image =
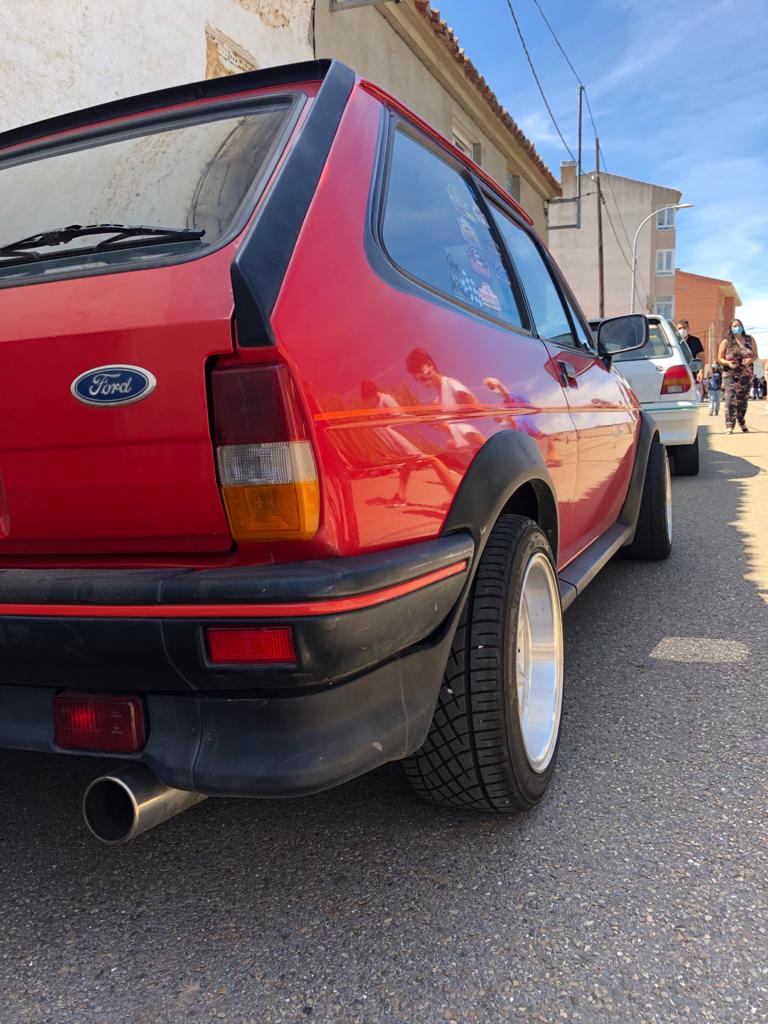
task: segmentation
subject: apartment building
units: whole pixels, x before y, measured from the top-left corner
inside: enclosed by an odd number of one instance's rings
[[[337,57],[393,93],[483,166],[526,207],[544,238],[547,231],[546,205],[561,189],[534,147],[496,97],[451,30],[426,0],[220,0],[184,0],[158,8],[155,0],[81,0],[76,4],[54,3],[49,0],[28,0],[6,5],[0,47],[0,130],[104,101],[200,79],[320,57]]]
[[[680,203],[681,194],[678,190],[616,175],[601,173],[604,280],[604,316],[614,316],[629,312],[631,287],[631,253],[635,232],[642,221],[656,210]],[[554,204],[549,207],[549,247],[589,317],[599,316],[599,286],[598,188],[595,172],[581,175],[581,228],[559,226],[576,222],[576,203]],[[638,239],[635,296],[635,311],[655,313],[671,318],[675,316],[676,210],[666,209],[653,218],[642,228]],[[561,197],[572,199],[578,195],[577,163],[569,161],[561,164]]]

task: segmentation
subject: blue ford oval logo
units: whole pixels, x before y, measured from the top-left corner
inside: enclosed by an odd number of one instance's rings
[[[156,386],[156,379],[152,373],[140,367],[128,365],[108,365],[94,368],[82,373],[72,382],[71,389],[73,396],[83,403],[94,405],[123,405],[136,402],[150,395]]]

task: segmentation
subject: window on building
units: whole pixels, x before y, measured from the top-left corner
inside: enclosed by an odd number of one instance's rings
[[[525,305],[516,299],[498,247],[467,179],[445,160],[404,132],[398,131],[395,137],[390,165],[382,227],[382,241],[390,258],[402,271],[455,301],[517,327],[528,329],[527,315],[521,311]]]
[[[661,249],[656,251],[656,276],[671,276],[674,272],[674,259],[675,249]]]
[[[461,153],[470,158],[473,158],[472,145],[465,136],[457,131],[453,132],[452,140],[454,145]]]
[[[452,137],[453,143],[460,152],[474,161],[478,166],[482,166],[482,143],[471,141],[471,135],[464,125],[460,126],[454,126]]]
[[[654,313],[661,317],[669,320],[673,319],[674,305],[673,297],[669,296],[665,296],[657,298],[654,308]]]
[[[494,208],[493,213],[527,298],[538,335],[557,344],[575,346],[576,342],[570,322],[553,279],[541,253],[532,238],[500,210]]]
[[[674,208],[668,208],[658,211],[656,221],[657,230],[669,230],[675,228],[675,214],[676,212]]]
[[[521,193],[520,188],[520,175],[515,173],[508,165],[507,169],[506,182],[506,188],[509,195],[518,202],[520,202]]]

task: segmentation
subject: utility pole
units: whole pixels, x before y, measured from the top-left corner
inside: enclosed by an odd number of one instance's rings
[[[599,138],[596,137],[595,141],[596,151],[596,174],[595,178],[597,186],[597,216],[598,250],[599,308],[599,317],[602,319],[605,315],[604,288],[604,258],[603,243],[602,220],[602,196],[600,178],[600,147]]]

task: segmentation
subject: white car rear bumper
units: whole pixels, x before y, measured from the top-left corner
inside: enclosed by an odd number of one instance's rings
[[[676,402],[665,402],[643,403],[642,408],[651,415],[659,428],[661,442],[667,446],[684,445],[692,444],[696,439],[698,429],[700,404],[698,401],[683,400]]]

